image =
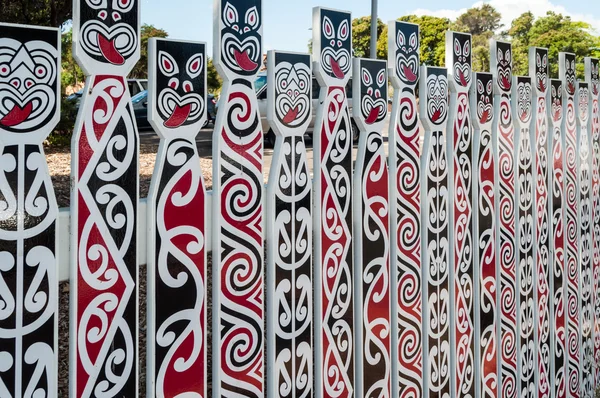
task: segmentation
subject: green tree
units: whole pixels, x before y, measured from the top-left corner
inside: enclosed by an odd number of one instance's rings
[[[455,29],[459,31],[470,33],[474,36],[479,35],[492,33],[504,26],[500,23],[501,19],[501,15],[494,7],[489,4],[484,4],[480,7],[474,7],[469,9],[459,16],[455,22]]]
[[[154,37],[159,38],[167,38],[168,34],[165,30],[157,28],[152,25],[144,24],[141,26],[140,37],[140,59],[130,74],[130,78],[146,79],[148,75],[148,69],[147,71],[148,61],[148,45],[149,39]]]
[[[222,84],[222,79],[218,74],[216,69],[213,63],[213,60],[209,58],[207,65],[207,84],[209,92],[215,94],[221,91]]]
[[[355,18],[352,22],[352,44],[355,57],[370,57],[371,42],[371,16],[366,17]],[[379,18],[377,21],[377,32],[379,38],[382,35],[385,25]]]
[[[83,82],[85,79],[84,73],[76,62],[73,56],[72,49],[73,42],[72,41],[72,29],[69,29],[62,34],[61,43],[61,66],[62,70],[61,79],[62,90],[64,91],[66,87],[76,85]]]
[[[56,27],[60,27],[72,18],[72,0],[0,0],[0,22],[5,22]]]

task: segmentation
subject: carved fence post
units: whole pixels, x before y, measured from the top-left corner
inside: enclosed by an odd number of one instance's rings
[[[552,236],[550,240],[550,248],[552,256],[550,267],[552,274],[550,281],[551,307],[550,329],[551,343],[551,364],[550,377],[552,393],[555,398],[566,398],[566,359],[567,345],[566,334],[566,314],[565,299],[566,295],[565,274],[565,253],[564,214],[565,210],[564,199],[564,163],[563,142],[564,138],[562,130],[563,112],[563,87],[561,79],[551,79],[548,94],[548,100],[550,104],[547,108],[548,118],[552,128],[552,135],[549,141],[549,150],[552,156],[549,185],[551,187],[552,199],[550,203],[551,225],[550,225]]]
[[[504,398],[514,398],[518,396],[517,381],[517,342],[516,295],[517,284],[516,279],[516,230],[515,207],[515,139],[511,104],[512,74],[512,51],[510,43],[492,40],[490,45],[491,49],[491,70],[494,77],[494,114],[497,115],[493,125],[492,132],[496,158],[498,162],[496,176],[499,188],[495,204],[498,216],[496,253],[498,253],[497,260],[497,272],[499,283],[498,299],[500,324],[499,329],[499,370],[500,375],[499,386],[500,396]]]
[[[534,240],[534,182],[533,178],[534,164],[531,140],[532,104],[532,78],[516,75],[513,79],[513,98],[512,105],[514,117],[516,149],[515,153],[517,165],[516,177],[517,227],[517,270],[516,279],[519,289],[517,305],[517,323],[519,332],[517,341],[519,378],[518,389],[520,397],[533,398],[536,392],[535,384],[536,352],[534,337]]]
[[[321,87],[320,106],[317,113],[313,138],[314,148],[314,215],[315,322],[315,394],[316,398],[331,397],[352,397],[354,392],[353,311],[352,288],[353,284],[352,259],[352,130],[345,87],[351,76],[351,13],[318,8],[313,8],[313,66],[315,75]]]
[[[362,59],[355,58],[353,62],[353,110],[354,118],[360,130],[360,135],[353,188],[354,237],[355,252],[354,265],[354,274],[357,280],[354,285],[355,306],[356,384],[357,395],[367,398],[372,397],[387,396],[391,395],[391,341],[390,318],[391,312],[390,273],[389,204],[389,174],[381,131],[384,126],[388,111],[388,90],[387,65],[385,61]]]
[[[420,73],[424,80],[419,87],[420,109],[421,119],[425,132],[425,137],[421,167],[423,171],[421,189],[421,196],[424,200],[421,216],[423,228],[421,234],[423,261],[423,297],[427,300],[424,304],[424,315],[423,324],[426,335],[423,346],[424,358],[423,368],[425,372],[424,385],[424,396],[441,398],[450,396],[450,353],[450,316],[449,225],[448,167],[446,155],[446,125],[448,114],[448,86],[447,69],[423,66]]]
[[[591,191],[591,219],[592,225],[591,232],[592,236],[591,241],[592,255],[592,294],[593,306],[592,310],[593,328],[593,338],[594,362],[593,371],[594,383],[596,387],[600,386],[600,265],[600,110],[599,103],[600,99],[599,60],[595,58],[588,58],[584,59],[585,65],[585,79],[589,86],[590,101],[589,102],[589,131],[590,137]]]
[[[422,332],[423,306],[421,264],[421,170],[420,166],[421,148],[421,138],[417,108],[416,91],[420,70],[419,51],[420,47],[419,26],[405,22],[391,21],[388,28],[389,56],[388,62],[390,79],[395,89],[389,129],[390,209],[391,240],[390,241],[392,310],[391,314],[392,346],[392,396],[402,398],[423,396],[423,369]],[[398,377],[398,382],[393,381]]]
[[[0,23],[0,182],[0,396],[7,397],[44,396],[57,396],[58,348],[58,292],[56,230],[58,208],[42,144],[58,123],[60,115],[60,33],[58,29]]]
[[[559,74],[563,84],[563,105],[565,109],[565,115],[562,128],[565,139],[565,184],[566,212],[565,221],[566,247],[565,268],[567,284],[567,336],[568,364],[567,381],[569,397],[579,397],[581,393],[580,385],[581,381],[580,368],[580,330],[579,287],[580,279],[578,259],[579,250],[578,235],[578,225],[577,220],[579,208],[579,203],[577,170],[578,156],[576,125],[575,95],[576,91],[575,64],[575,55],[570,53],[559,53]]]
[[[475,322],[475,375],[477,396],[484,398],[494,398],[498,397],[497,330],[497,317],[498,313],[496,300],[498,287],[496,271],[496,209],[495,204],[496,188],[496,162],[492,137],[492,128],[494,117],[494,90],[492,73],[474,73],[470,96],[471,108],[475,111],[470,114],[474,128],[473,153],[474,177],[473,181],[474,235],[474,255],[475,309],[476,313]]]
[[[450,272],[452,284],[451,315],[451,383],[456,397],[475,396],[474,368],[475,351],[474,328],[473,232],[472,185],[473,176],[472,169],[472,145],[471,112],[469,100],[469,92],[472,77],[471,68],[471,35],[456,32],[446,31],[446,60],[450,93],[448,124],[447,156],[453,166],[449,168],[449,195],[452,205],[450,209]]]
[[[138,270],[137,215],[139,177],[138,168],[138,135],[126,78],[139,58],[139,31],[140,13],[138,0],[126,0],[113,3],[78,0],[73,2],[73,55],[88,77],[72,141],[71,244],[71,384],[70,395],[80,397],[103,395],[109,397],[138,395]]]
[[[550,290],[549,245],[549,217],[548,184],[549,180],[548,145],[548,128],[547,99],[549,64],[547,49],[529,47],[529,74],[532,79],[532,125],[536,128],[531,130],[532,148],[535,154],[535,164],[533,186],[535,209],[535,244],[534,249],[535,269],[533,273],[536,284],[534,295],[535,332],[534,336],[537,365],[535,373],[535,383],[537,387],[539,398],[550,398],[550,328],[550,321],[549,294]]]
[[[148,199],[147,223],[148,237],[148,335],[147,379],[148,396],[167,397],[188,394],[205,397],[207,388],[206,373],[206,313],[206,192],[203,175],[199,162],[195,139],[206,120],[206,44],[158,39],[150,39],[149,46],[148,120],[161,139]]]
[[[214,9],[214,63],[224,82],[219,109],[213,135],[213,226],[213,343],[212,347],[213,397],[260,396],[264,395],[264,338],[263,317],[264,313],[263,270],[263,136],[254,85],[255,77],[262,63],[262,0],[217,0]]]
[[[577,219],[578,231],[577,241],[579,245],[578,262],[580,276],[579,295],[581,336],[580,337],[581,355],[580,359],[581,379],[581,393],[583,397],[590,397],[595,396],[592,372],[593,350],[592,331],[593,333],[592,320],[593,315],[592,306],[592,299],[591,228],[591,212],[590,189],[591,182],[590,163],[590,146],[588,130],[589,114],[589,87],[587,82],[578,82],[576,90],[577,140],[577,170],[579,202]]]
[[[312,396],[313,382],[312,317],[313,304],[312,281],[312,217],[310,176],[308,172],[306,150],[303,137],[312,117],[312,74],[310,55],[268,51],[268,120],[276,135],[276,142],[267,191],[267,245],[267,339],[269,343],[267,353],[268,397]]]

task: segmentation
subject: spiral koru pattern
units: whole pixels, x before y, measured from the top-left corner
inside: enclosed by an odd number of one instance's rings
[[[214,213],[215,233],[213,256],[215,275],[213,285],[216,306],[213,315],[214,331],[217,335],[213,349],[213,368],[217,369],[219,396],[261,397],[264,393],[263,360],[264,355],[263,326],[264,305],[263,292],[263,233],[262,226],[263,208],[262,204],[263,188],[263,138],[254,87],[248,80],[234,80],[222,97],[224,101],[218,112],[222,115],[215,128],[217,163],[214,167],[216,183],[214,188],[219,194]]]
[[[559,398],[565,398],[567,393],[566,376],[565,368],[566,364],[567,339],[565,309],[565,239],[564,228],[565,224],[564,217],[564,160],[561,123],[562,119],[562,107],[558,107],[557,112],[553,112],[552,125],[552,169],[551,173],[552,195],[552,239],[554,255],[552,266],[552,306],[553,310],[552,333],[554,337],[554,375],[554,397]],[[562,96],[562,92],[556,94]]]
[[[154,294],[149,298],[152,302],[149,326],[149,339],[152,345],[154,390],[157,397],[167,397],[181,394],[206,395],[206,281],[205,192],[201,170],[194,140],[186,139],[173,139],[164,143],[164,150],[159,152],[157,164],[162,168],[156,170],[154,182],[156,189],[149,197],[156,218],[153,228],[155,236],[153,269],[149,270],[150,287]]]
[[[577,182],[577,161],[576,134],[576,120],[574,96],[570,94],[566,98],[565,129],[565,164],[566,230],[566,252],[565,267],[567,286],[567,341],[568,357],[567,386],[569,397],[580,397],[580,334],[579,285],[580,281],[578,259],[579,246],[577,224],[578,205]]]
[[[423,375],[422,326],[421,235],[421,198],[420,194],[421,186],[420,156],[421,152],[420,132],[418,124],[417,109],[414,87],[407,87],[402,90],[398,115],[392,119],[396,125],[394,129],[396,137],[394,150],[396,170],[392,170],[392,189],[396,189],[396,212],[391,212],[394,239],[391,244],[396,245],[397,289],[397,312],[398,332],[398,344],[397,348],[398,362],[399,397],[421,397],[423,389],[422,380]]]
[[[431,132],[424,148],[424,176],[423,197],[426,201],[425,213],[423,218],[426,223],[425,262],[426,288],[427,306],[426,318],[427,328],[427,359],[428,367],[426,371],[428,388],[427,397],[446,397],[450,396],[450,304],[449,253],[449,229],[448,166],[446,156],[446,145],[444,132],[439,130]]]
[[[390,292],[389,227],[389,177],[381,132],[361,132],[363,136],[359,145],[356,170],[356,193],[360,192],[360,196],[356,195],[354,199],[361,202],[354,204],[360,208],[355,216],[363,215],[355,224],[361,226],[357,230],[360,235],[356,237],[358,262],[355,271],[356,276],[361,278],[360,295],[354,299],[359,300],[361,311],[357,316],[363,328],[360,332],[361,340],[357,342],[357,361],[360,365],[361,373],[357,373],[357,377],[363,377],[356,382],[362,384],[362,391],[358,391],[358,395],[366,398],[391,397],[391,351],[390,314],[391,296]]]
[[[477,241],[479,277],[479,341],[477,341],[478,353],[480,361],[481,398],[493,398],[497,397],[498,376],[497,371],[497,333],[496,328],[497,306],[496,302],[497,290],[495,238],[496,234],[495,205],[495,169],[493,141],[491,131],[484,128],[479,134],[479,139],[477,143],[477,157],[473,159],[477,165],[478,172],[477,189],[476,193],[478,202],[476,223],[478,227]]]
[[[509,94],[498,95],[495,102],[498,110],[495,125],[496,137],[498,145],[499,203],[498,213],[499,221],[499,242],[500,302],[500,353],[501,357],[500,382],[500,397],[513,398],[517,397],[517,355],[516,282],[516,248],[515,193],[515,172],[514,157],[515,149],[513,120]]]
[[[594,397],[593,361],[594,357],[592,336],[593,330],[592,320],[594,316],[592,302],[592,283],[593,279],[592,272],[591,250],[592,246],[591,233],[591,203],[590,186],[591,182],[590,167],[590,147],[588,129],[589,112],[588,103],[589,94],[587,85],[583,88],[584,83],[580,83],[578,99],[578,107],[579,127],[577,151],[579,158],[578,170],[579,214],[578,224],[579,230],[579,255],[580,281],[580,296],[579,294],[581,317],[581,372],[582,378],[581,387],[582,397]]]
[[[474,378],[474,360],[475,352],[474,329],[473,233],[472,184],[472,139],[470,107],[467,93],[459,93],[457,99],[457,105],[453,130],[453,148],[454,194],[452,199],[454,208],[453,230],[454,282],[454,322],[456,366],[456,390],[457,397],[465,397],[474,396],[475,387]]]
[[[138,387],[137,378],[138,360],[137,356],[138,302],[137,291],[138,269],[137,247],[138,157],[138,137],[129,94],[125,78],[118,76],[97,76],[90,79],[89,95],[83,101],[78,128],[73,173],[75,177],[72,202],[75,206],[73,231],[77,231],[73,248],[76,268],[72,288],[72,300],[75,310],[72,341],[75,352],[73,391],[77,397],[104,396],[137,396]]]
[[[319,296],[320,304],[315,307],[317,320],[316,351],[317,368],[315,374],[322,380],[316,380],[316,384],[324,397],[353,397],[354,377],[353,343],[352,256],[352,204],[351,200],[352,186],[352,139],[350,119],[345,90],[343,87],[329,87],[324,101],[320,108],[318,118],[322,122],[314,128],[319,134],[320,150],[317,154],[320,167],[315,169],[317,182],[315,193],[316,224],[315,231],[318,236],[315,253],[315,294]]]
[[[537,289],[537,326],[536,330],[537,370],[538,375],[537,384],[539,398],[546,398],[550,396],[550,363],[551,355],[550,332],[550,310],[549,306],[550,300],[549,235],[549,212],[548,189],[549,168],[548,159],[548,129],[546,99],[544,95],[537,97],[535,138],[536,158],[535,198],[536,202],[536,228],[537,262],[536,267]]]
[[[276,390],[273,396],[295,398],[312,397],[313,382],[312,337],[312,225],[310,177],[308,173],[305,144],[303,138],[299,136],[276,137],[283,142],[281,146],[277,145],[270,177],[268,202],[272,207],[273,216],[268,219],[274,241],[268,244],[269,267],[268,272],[268,303],[272,317],[268,326],[269,349],[273,347],[273,352],[269,353],[274,363],[273,371],[268,377],[273,379]]]
[[[600,109],[597,95],[592,101],[591,126],[592,126],[591,137],[591,158],[592,170],[591,174],[592,180],[591,192],[592,212],[592,238],[593,248],[592,257],[593,275],[594,325],[594,329],[593,333],[594,339],[594,362],[600,365]],[[595,382],[596,386],[600,386],[600,366],[595,366]]]

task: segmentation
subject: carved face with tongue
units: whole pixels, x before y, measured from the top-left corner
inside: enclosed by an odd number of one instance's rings
[[[152,118],[154,114],[154,103],[156,106],[157,123],[167,129],[171,130],[187,126],[191,126],[204,120],[205,113],[206,81],[205,65],[206,51],[204,43],[193,43],[160,39],[155,41],[152,47],[153,76],[150,76],[154,83],[150,93],[152,100],[150,101]]]
[[[383,121],[387,114],[387,63],[383,61],[368,60],[364,59],[360,61],[360,91],[361,115],[367,125],[371,125]]]
[[[262,21],[261,0],[220,0],[220,16],[220,52],[219,56],[221,65],[234,75],[251,76],[257,73],[262,63],[262,48],[261,44],[262,28]]]
[[[548,83],[548,70],[549,66],[548,63],[548,50],[543,48],[535,48],[535,65],[536,87],[541,93],[545,93],[547,89]]]
[[[453,32],[452,34],[453,38],[452,42],[453,56],[453,65],[454,83],[461,87],[469,88],[471,80],[471,36],[468,34]]]
[[[560,79],[551,79],[551,93],[550,91],[551,98],[551,114],[552,118],[555,123],[560,121],[563,117],[562,112],[563,109],[562,102],[563,97],[562,82]]]
[[[314,49],[320,52],[319,57],[321,66],[324,73],[332,79],[343,80],[349,77],[349,73],[351,69],[351,14],[346,12],[321,9],[320,30],[320,49]]]
[[[396,75],[404,84],[413,85],[417,83],[419,71],[419,51],[420,47],[419,38],[419,25],[402,22],[395,22],[397,31],[396,38]]]
[[[565,89],[569,95],[575,95],[576,87],[575,56],[574,54],[568,53],[561,53],[562,58],[562,62],[559,62],[559,70],[561,77],[565,84]]]
[[[498,86],[500,90],[506,93],[510,93],[512,88],[512,50],[511,43],[496,41],[492,47],[491,52],[492,68],[492,72],[495,72]]]
[[[477,114],[479,122],[483,124],[490,122],[493,116],[493,84],[492,75],[488,73],[477,73],[476,78],[476,87],[477,109]]]
[[[310,67],[310,57],[307,55],[283,53],[278,52],[275,56],[275,100],[274,104],[277,121],[287,128],[297,128],[305,124],[311,115],[311,93],[312,73]]]
[[[50,122],[53,118],[57,118],[59,56],[57,48],[58,44],[58,37],[56,31],[0,26],[0,130],[15,133],[28,133],[43,129],[52,129]]]

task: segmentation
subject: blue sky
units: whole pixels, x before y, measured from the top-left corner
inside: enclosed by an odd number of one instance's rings
[[[307,43],[311,37],[312,9],[315,5],[352,11],[354,17],[370,15],[371,0],[263,0],[263,14],[264,29],[263,42],[264,50],[275,49],[291,51],[307,51]],[[167,31],[171,38],[204,41],[212,48],[213,0],[142,0],[142,22],[152,24]],[[543,15],[548,9],[570,15],[575,19],[584,20],[592,24],[600,35],[600,0],[489,0],[488,2],[502,12],[506,24],[523,12],[530,10],[537,15]],[[419,0],[415,1],[391,0],[379,0],[379,18],[386,22],[404,15],[415,13],[449,17],[453,19],[466,9],[476,5],[481,5],[482,1],[468,0]]]

